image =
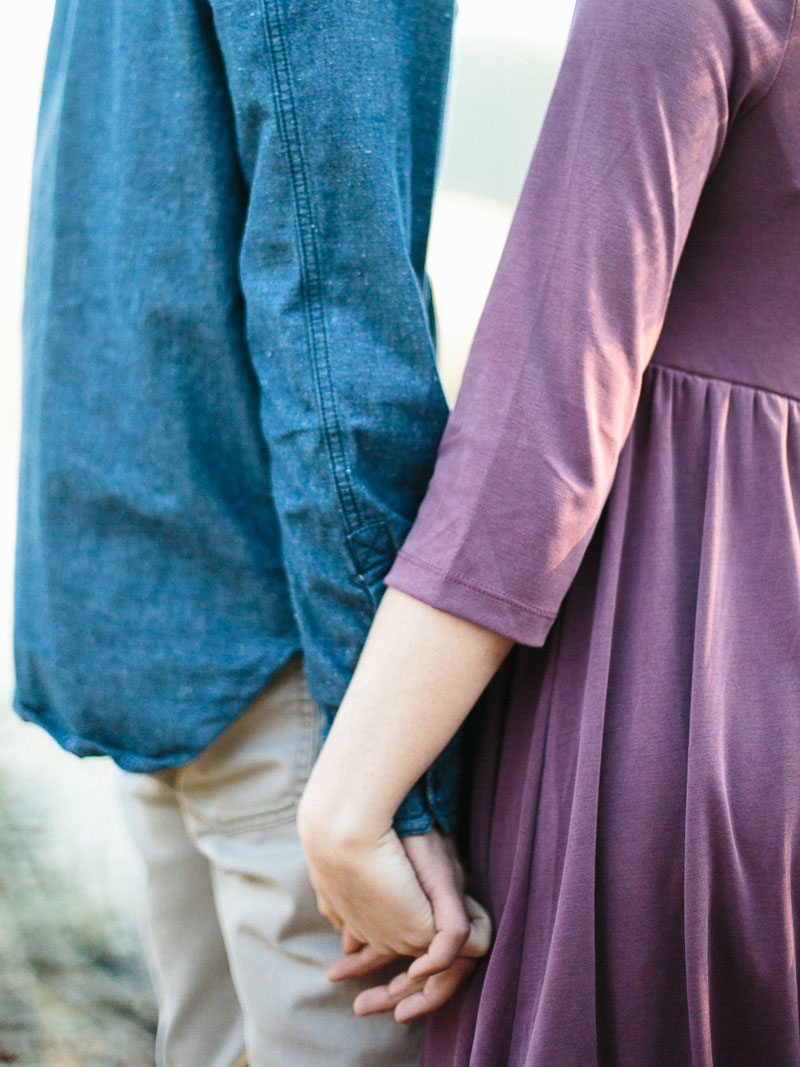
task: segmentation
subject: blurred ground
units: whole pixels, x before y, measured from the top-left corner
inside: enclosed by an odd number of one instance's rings
[[[155,1012],[133,922],[134,899],[130,879],[132,860],[113,802],[110,768],[104,760],[79,763],[62,755],[36,728],[0,717],[0,965],[0,1061],[37,1067],[151,1067]]]
[[[0,93],[5,162],[0,182],[0,353],[0,772],[0,1060],[35,1067],[150,1067],[154,1010],[133,926],[136,866],[116,809],[112,768],[105,760],[79,761],[64,754],[37,728],[19,723],[9,710],[12,676],[10,650],[11,585],[19,408],[19,316],[27,195],[39,83],[52,0],[27,0],[6,10],[0,48]],[[440,367],[449,398],[454,398],[468,345],[497,261],[557,67],[571,12],[571,0],[461,0],[452,78],[450,115],[429,259],[439,315]]]

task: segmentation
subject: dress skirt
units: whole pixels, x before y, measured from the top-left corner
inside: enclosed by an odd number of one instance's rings
[[[589,1067],[594,1064],[646,1067],[725,1065],[784,1067],[800,1064],[796,925],[800,900],[800,554],[800,401],[763,390],[652,364],[644,377],[642,397],[605,512],[544,648],[517,647],[480,702],[470,847],[474,894],[489,905],[497,933],[492,952],[468,985],[428,1023],[422,1060],[425,1067]]]

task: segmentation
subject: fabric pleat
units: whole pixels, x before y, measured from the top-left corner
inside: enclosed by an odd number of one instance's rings
[[[545,647],[517,647],[480,702],[475,725],[480,744],[473,786],[471,857],[475,893],[490,905],[497,933],[494,948],[469,985],[428,1023],[422,1063],[430,1067],[588,1067],[593,1064],[657,1067],[800,1064],[796,945],[800,844],[800,545],[797,490],[800,458],[800,401],[773,393],[654,364],[645,374],[641,403],[604,514]]]

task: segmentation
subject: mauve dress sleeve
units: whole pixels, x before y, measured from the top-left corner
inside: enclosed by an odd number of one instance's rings
[[[528,645],[542,645],[581,560],[610,490],[620,452],[632,424],[643,374],[659,337],[676,268],[707,175],[718,162],[733,120],[758,103],[778,75],[794,6],[787,0],[578,0],[565,58],[487,304],[478,327],[459,396],[442,441],[434,473],[413,527],[386,583],[436,607]]]

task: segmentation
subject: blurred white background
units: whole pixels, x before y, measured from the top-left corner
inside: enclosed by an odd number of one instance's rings
[[[12,780],[14,803],[0,812],[0,825],[27,827],[32,816],[43,821],[50,863],[64,872],[66,888],[71,876],[78,876],[87,900],[103,910],[109,902],[123,914],[130,906],[130,856],[116,816],[108,766],[103,760],[79,761],[62,753],[36,728],[19,724],[8,709],[12,683],[11,646],[11,596],[20,380],[20,318],[27,205],[40,81],[53,0],[27,0],[6,6],[0,50],[3,161],[0,182],[0,482],[0,783]],[[428,261],[438,304],[442,374],[449,397],[453,398],[474,327],[494,271],[562,53],[572,11],[572,0],[460,0],[444,156]],[[0,911],[0,973],[3,965],[3,915]],[[78,904],[52,902],[67,913]]]

